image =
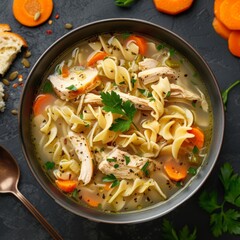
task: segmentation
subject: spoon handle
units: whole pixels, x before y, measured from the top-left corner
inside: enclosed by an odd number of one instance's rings
[[[28,209],[37,219],[48,232],[53,238],[53,239],[58,240],[63,240],[63,239],[56,231],[46,220],[34,206],[24,197],[18,189],[15,189],[17,190],[13,192],[16,197],[25,205]]]

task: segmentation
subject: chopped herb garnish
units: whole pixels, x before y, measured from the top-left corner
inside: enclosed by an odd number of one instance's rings
[[[149,177],[149,173],[148,169],[147,169],[150,163],[148,160],[141,169],[147,177],[148,175]]]
[[[118,160],[114,158],[107,158],[107,161],[110,162],[116,162]]]
[[[151,92],[150,93],[147,89],[143,89],[137,88],[139,92],[145,96],[145,97],[149,98],[153,96]]]
[[[165,45],[163,44],[158,44],[156,47],[157,50],[159,51],[165,48]]]
[[[169,53],[171,57],[175,55],[176,50],[172,48],[170,50],[169,48]]]
[[[51,82],[47,80],[44,85],[43,88],[43,93],[52,93],[53,91],[52,83]]]
[[[132,87],[134,88],[134,86],[137,80],[133,78],[131,80]]]
[[[177,183],[176,181],[176,186],[179,187],[183,187],[183,185],[184,185],[182,181],[178,181]]]
[[[124,157],[126,161],[126,165],[128,165],[130,162],[130,157],[128,156],[124,156]]]
[[[125,81],[123,81],[118,84],[122,85],[125,84]]]
[[[166,98],[169,98],[171,95],[171,91],[168,91],[166,95]]]
[[[72,193],[72,197],[77,198],[78,198],[78,189],[75,188],[73,192]]]
[[[57,73],[59,75],[63,74],[62,73],[60,66],[60,65],[61,64],[57,65],[55,69],[55,73]]]
[[[196,168],[192,167],[189,167],[188,172],[188,173],[192,175],[196,175],[197,171]]]
[[[126,32],[127,33],[123,33],[122,35],[123,39],[127,39],[131,34]]]
[[[83,119],[83,113],[80,114],[80,119],[84,120]]]
[[[197,146],[194,146],[192,152],[194,154],[198,154],[199,152],[199,150]]]
[[[91,125],[87,123],[86,122],[84,126],[87,127],[89,127]]]
[[[123,102],[121,98],[118,94],[113,91],[110,92],[112,93],[106,93],[102,92],[101,94],[102,102],[105,106],[103,108],[104,111],[109,112],[120,114],[125,118],[117,118],[113,123],[109,129],[116,132],[119,131],[125,132],[123,131],[128,131],[132,123],[134,125],[137,130],[137,126],[134,124],[133,119],[136,112],[137,111],[134,105],[131,101],[127,100],[126,102]]]
[[[65,88],[72,91],[77,91],[77,89],[75,85],[71,85]]]
[[[100,152],[102,152],[106,149],[103,147],[102,147],[100,148]]]
[[[49,161],[45,163],[45,166],[47,170],[50,170],[54,168],[55,164],[56,163],[52,162]]]
[[[129,7],[135,2],[137,1],[135,0],[115,0],[115,5],[121,7]]]
[[[227,88],[227,89],[222,92],[222,98],[224,106],[225,111],[227,107],[228,95],[231,89],[235,87],[236,85],[240,84],[240,80],[238,80],[236,81]]]
[[[115,164],[114,167],[115,169],[119,168],[119,164]]]
[[[192,105],[195,109],[197,101],[198,100],[193,100],[192,103]]]
[[[112,188],[119,185],[120,183],[120,181],[114,176],[116,175],[111,174],[109,175],[107,175],[102,178],[102,181],[105,182],[112,182],[111,187]]]
[[[152,102],[156,101],[152,96],[149,100],[150,102],[154,101]]]

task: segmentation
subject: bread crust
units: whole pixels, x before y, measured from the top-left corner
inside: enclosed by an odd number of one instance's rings
[[[11,28],[9,24],[1,23],[0,24],[0,32],[10,32],[11,30]]]
[[[8,32],[0,32],[0,38],[5,37],[14,38],[19,41],[21,42],[22,46],[27,47],[28,47],[28,45],[26,41],[23,37],[16,33]]]

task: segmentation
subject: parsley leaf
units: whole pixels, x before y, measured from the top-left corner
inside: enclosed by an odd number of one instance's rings
[[[127,32],[122,34],[123,39],[127,39],[131,34]]]
[[[131,80],[132,87],[134,88],[135,84],[137,80],[133,78]]]
[[[124,157],[126,161],[126,165],[128,165],[130,162],[130,157],[128,156],[124,156]]]
[[[127,100],[126,102],[123,102],[121,98],[116,92],[112,91],[110,92],[112,93],[106,93],[102,92],[101,95],[102,101],[104,105],[103,110],[114,113],[120,114],[125,118],[117,118],[113,123],[110,128],[110,130],[115,131],[120,131],[125,132],[123,131],[128,131],[132,123],[136,128],[137,128],[133,122],[133,119],[136,112],[137,111],[134,105],[131,101]]]
[[[235,87],[236,85],[240,84],[240,80],[238,80],[236,81],[232,84],[224,91],[222,93],[222,98],[224,106],[225,111],[227,107],[227,105],[226,107],[228,99],[228,95],[231,89]]]
[[[115,162],[118,161],[114,158],[107,158],[107,161],[110,162]]]
[[[115,0],[115,5],[121,7],[128,7],[132,5],[136,0]]]
[[[157,50],[159,51],[165,48],[165,45],[163,44],[158,44],[156,47]]]
[[[77,91],[77,89],[75,85],[71,85],[65,88],[72,91]]]
[[[49,161],[45,163],[45,166],[47,170],[50,170],[54,168],[55,164],[56,163],[52,162]]]
[[[149,177],[149,170],[147,169],[150,163],[148,160],[141,169],[147,177],[148,175]]]
[[[44,85],[43,88],[42,92],[43,90],[43,93],[53,93],[53,89],[52,84],[49,80],[47,80]]]
[[[164,219],[163,220],[162,226],[163,236],[163,240],[195,240],[196,238],[196,229],[195,227],[192,233],[190,233],[189,227],[185,225],[179,232],[180,233],[177,233],[173,226],[168,220]]]
[[[221,172],[219,177],[223,185],[224,189],[224,199],[221,204],[218,204],[217,199],[217,193],[214,191],[208,193],[205,191],[200,195],[199,202],[200,206],[206,211],[211,214],[210,217],[210,223],[213,235],[216,237],[220,236],[224,233],[227,233],[240,235],[240,213],[239,209],[235,209],[240,206],[240,175],[235,173],[234,172],[232,167],[229,163],[225,163],[221,169]],[[225,210],[225,204],[226,202],[230,203],[234,208],[228,208],[228,210]]]
[[[111,187],[112,188],[119,185],[120,183],[120,181],[114,176],[116,175],[111,174],[109,175],[107,175],[102,178],[102,181],[105,182],[112,182]]]
[[[146,97],[149,98],[153,96],[151,92],[150,92],[146,89],[142,89],[138,88],[138,91]]]

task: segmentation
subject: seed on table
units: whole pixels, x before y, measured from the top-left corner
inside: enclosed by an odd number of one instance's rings
[[[2,79],[2,83],[6,86],[9,86],[10,84],[10,82],[6,79]]]
[[[3,97],[4,101],[7,101],[9,97],[9,93],[7,92],[5,92]]]
[[[27,50],[24,55],[25,58],[27,58],[31,56],[31,51],[29,50]]]
[[[65,25],[65,29],[72,29],[73,27],[73,25],[69,23],[66,23]]]
[[[19,112],[15,109],[11,110],[11,112],[13,115],[17,115],[18,113]]]
[[[15,71],[10,74],[8,79],[11,81],[13,81],[18,75],[18,71]]]
[[[25,58],[23,58],[21,62],[22,63],[24,67],[29,68],[30,66],[30,62]]]
[[[35,13],[34,17],[34,21],[37,21],[40,17],[41,15],[41,11],[40,13],[39,11]]]

